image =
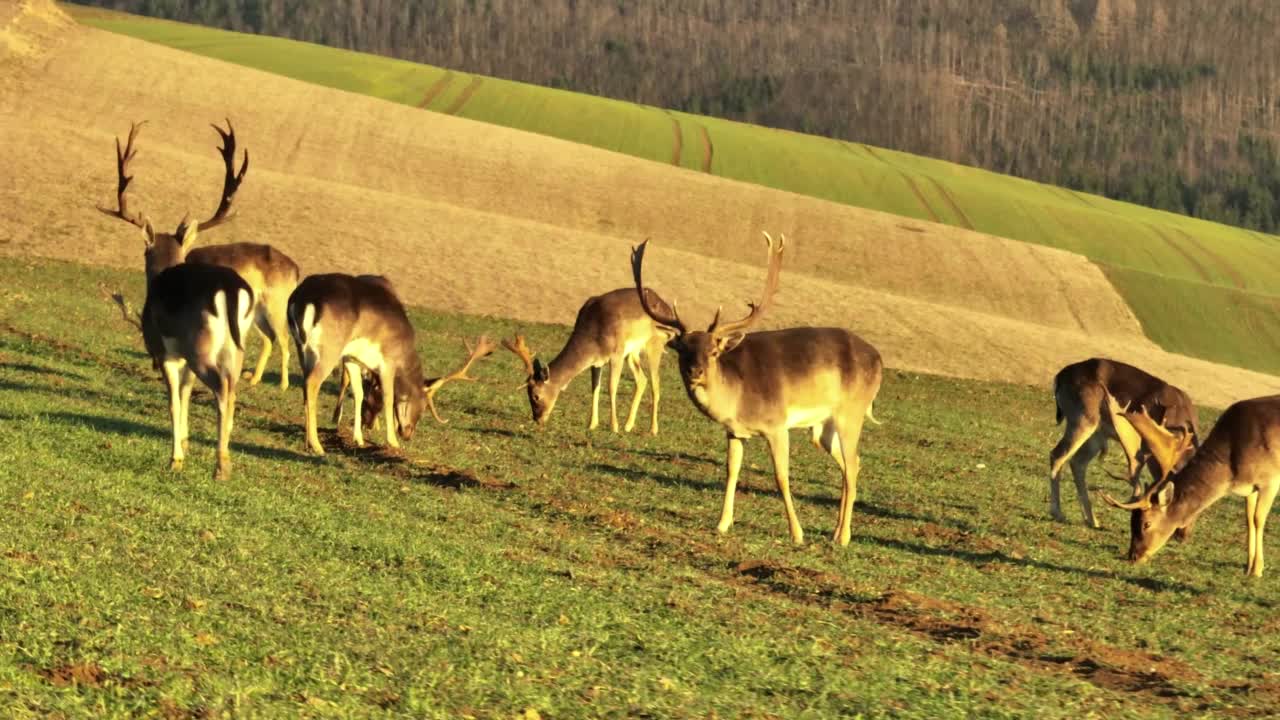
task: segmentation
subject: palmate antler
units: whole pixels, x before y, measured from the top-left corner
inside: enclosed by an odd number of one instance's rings
[[[426,401],[433,416],[439,423],[444,424],[448,422],[439,415],[434,404],[434,395],[446,384],[451,381],[477,381],[466,374],[475,362],[493,353],[499,346],[486,336],[480,336],[473,346],[470,341],[464,340],[464,346],[468,353],[467,358],[460,368],[442,377],[431,379],[426,382]]]
[[[771,304],[778,287],[782,258],[785,245],[785,235],[780,234],[777,244],[768,232],[762,232],[768,244],[768,268],[764,291],[759,303],[752,302],[748,303],[750,310],[746,316],[738,320],[720,323],[721,309],[718,308],[715,316],[707,332],[718,335],[725,335],[747,331],[757,321]]]
[[[116,151],[118,180],[117,185],[117,208],[113,210],[99,205],[98,209],[105,214],[128,222],[140,228],[144,228],[146,223],[141,213],[131,213],[128,208],[127,190],[134,177],[129,174],[129,163],[135,157],[137,150],[134,146],[136,137],[146,121],[133,122],[125,145],[121,147],[120,139],[116,137]]]

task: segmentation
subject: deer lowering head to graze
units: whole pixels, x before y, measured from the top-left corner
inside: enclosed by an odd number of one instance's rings
[[[411,440],[425,406],[439,419],[433,404],[434,393],[449,380],[471,380],[465,373],[476,359],[492,353],[496,346],[484,337],[470,350],[468,360],[460,370],[438,379],[425,380],[415,346],[415,332],[398,297],[386,282],[343,274],[312,275],[303,280],[287,302],[291,334],[297,347],[304,377],[304,407],[307,445],[318,454],[324,454],[317,432],[317,403],[320,384],[341,363],[351,387],[354,404],[353,441],[363,447],[363,402],[362,371],[366,369],[378,376],[388,445],[399,448],[399,439]]]
[[[254,324],[263,338],[263,350],[249,379],[251,385],[257,385],[265,371],[273,346],[278,344],[281,354],[281,389],[287,389],[289,384],[288,366],[289,350],[284,340],[287,333],[285,306],[289,295],[300,280],[299,268],[291,258],[269,245],[249,243],[230,243],[193,248],[194,236],[185,243],[179,235],[157,234],[144,251],[148,278],[161,269],[185,262],[226,267],[236,271],[251,288],[256,298]],[[219,150],[225,167],[222,199],[212,218],[198,225],[201,231],[207,231],[233,218],[232,203],[250,165],[246,149],[239,172],[235,167],[236,141],[234,130],[228,119],[226,131],[214,125],[223,142]],[[123,149],[117,139],[118,209],[100,208],[103,212],[142,227],[146,224],[140,213],[130,213],[127,192],[133,178],[129,173],[129,164],[137,153],[135,141],[143,123],[134,123]]]
[[[1118,439],[1103,404],[1108,392],[1122,405],[1132,410],[1145,409],[1153,420],[1171,431],[1189,434],[1193,444],[1198,443],[1199,433],[1196,410],[1189,396],[1180,389],[1133,366],[1113,360],[1096,358],[1065,366],[1054,378],[1054,393],[1058,422],[1066,421],[1063,437],[1050,452],[1050,514],[1055,520],[1066,521],[1061,509],[1059,480],[1064,465],[1070,464],[1085,524],[1093,528],[1101,527],[1092,511],[1086,478],[1087,466],[1106,450],[1108,439]],[[1143,491],[1139,476],[1148,456],[1146,448],[1140,447],[1132,452],[1126,451],[1132,496],[1136,497]],[[1159,467],[1149,464],[1152,477],[1158,480]]]
[[[1246,497],[1247,551],[1247,575],[1261,576],[1264,569],[1263,536],[1268,515],[1280,485],[1280,395],[1235,402],[1222,414],[1208,436],[1183,468],[1150,487],[1138,498],[1124,504],[1105,494],[1104,499],[1113,506],[1131,511],[1131,540],[1128,556],[1130,562],[1144,562],[1160,549],[1178,529],[1190,527],[1207,508],[1229,493]],[[1133,426],[1150,445],[1168,442],[1153,434],[1140,421]]]
[[[856,499],[859,468],[858,444],[864,419],[875,421],[871,409],[881,384],[883,363],[876,349],[848,330],[837,328],[800,327],[776,331],[748,332],[770,305],[778,285],[785,237],[776,242],[765,232],[768,248],[768,273],[762,298],[743,319],[722,322],[719,311],[706,331],[688,331],[675,311],[665,312],[651,305],[642,280],[642,267],[647,241],[633,250],[632,265],[636,292],[646,313],[674,336],[669,345],[677,352],[683,383],[692,402],[703,414],[724,426],[728,441],[727,486],[718,530],[723,534],[732,527],[736,486],[741,468],[744,439],[762,435],[768,443],[793,543],[803,543],[803,534],[789,489],[789,429],[809,428],[814,444],[831,455],[842,470],[844,484],[833,541],[846,546],[850,540],[852,509]]]
[[[652,410],[650,433],[657,434],[660,391],[660,361],[669,335],[644,311],[633,288],[627,287],[590,298],[580,308],[568,341],[556,357],[545,365],[530,351],[522,335],[502,343],[523,361],[527,375],[526,385],[533,418],[539,425],[547,423],[561,391],[586,368],[591,369],[592,404],[589,429],[598,428],[602,367],[609,363],[609,390],[611,430],[618,433],[617,392],[624,365],[630,368],[637,388],[623,429],[629,433],[634,427],[643,393],[651,380]],[[661,313],[670,313],[670,307],[651,290],[646,290],[650,304]],[[641,365],[642,355],[647,366],[650,379],[646,380]]]
[[[203,224],[184,219],[172,234],[157,233],[148,219],[129,210],[127,191],[130,180],[127,165],[137,151],[132,147],[140,124],[134,124],[124,149],[117,140],[117,210],[99,209],[142,228],[146,245],[147,294],[140,320],[145,345],[155,367],[162,369],[169,395],[173,441],[171,468],[182,469],[188,444],[188,418],[194,378],[199,377],[212,391],[216,399],[219,427],[215,479],[229,479],[231,472],[229,441],[233,426],[236,386],[243,364],[243,338],[255,310],[255,295],[249,284],[232,269],[222,266],[183,263],[186,252],[195,242],[199,228],[216,226],[230,218],[231,203],[241,177],[229,173],[218,208]]]

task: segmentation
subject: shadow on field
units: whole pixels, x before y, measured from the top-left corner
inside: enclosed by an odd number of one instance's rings
[[[1155,592],[1175,591],[1198,595],[1203,592],[1201,588],[1178,582],[1142,577],[1128,577],[1115,573],[1076,567],[1026,558],[1014,558],[999,550],[975,551],[951,548],[943,548],[891,539],[854,535],[855,542],[903,551],[923,556],[959,559],[976,566],[998,563],[1027,568],[1032,568],[1106,580],[1117,580]]]
[[[82,427],[87,426],[95,431],[127,437],[148,437],[166,440],[171,440],[172,434],[167,424],[163,426],[144,425],[133,421],[72,412],[56,412],[42,415],[55,422]],[[314,461],[311,456],[280,448],[267,447],[235,441],[234,436],[231,445],[232,451],[267,460]],[[217,433],[202,437],[192,434],[191,441],[193,445],[214,446]]]
[[[0,391],[8,391],[32,393],[52,396],[65,399],[70,393],[76,400],[90,400],[106,404],[113,404],[119,402],[120,398],[118,394],[107,393],[78,386],[74,387],[57,387],[50,385],[0,379]]]
[[[87,381],[87,377],[76,372],[35,365],[28,363],[4,363],[4,370],[12,371],[55,376],[70,380]]]

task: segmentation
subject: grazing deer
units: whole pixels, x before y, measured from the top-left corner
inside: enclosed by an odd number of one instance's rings
[[[642,281],[642,264],[648,240],[632,250],[632,265],[635,288],[645,312],[674,336],[669,345],[677,352],[682,378],[690,399],[702,413],[725,427],[728,440],[727,485],[718,531],[726,534],[732,525],[735,493],[743,456],[743,440],[762,434],[768,443],[793,542],[800,545],[804,538],[789,488],[789,429],[810,428],[814,444],[831,455],[842,470],[844,483],[834,541],[846,546],[850,539],[852,509],[856,499],[860,462],[857,450],[864,418],[876,422],[871,409],[881,384],[883,363],[877,350],[847,329],[800,327],[783,330],[747,333],[769,306],[777,289],[785,237],[776,242],[765,232],[769,250],[768,274],[760,303],[750,303],[750,313],[737,321],[722,322],[719,311],[706,331],[688,331],[674,310],[666,313],[650,303]]]
[[[1106,450],[1108,439],[1118,439],[1103,406],[1105,396],[1109,393],[1125,406],[1146,409],[1154,420],[1170,430],[1189,434],[1194,444],[1200,438],[1195,407],[1187,394],[1180,389],[1133,366],[1103,358],[1095,358],[1063,367],[1055,377],[1054,388],[1057,422],[1066,421],[1063,437],[1050,452],[1050,514],[1056,521],[1067,522],[1060,506],[1060,475],[1065,464],[1070,465],[1085,524],[1094,528],[1101,527],[1092,511],[1086,479],[1087,466]],[[1147,455],[1145,447],[1135,452],[1125,452],[1129,463],[1129,481],[1135,498],[1143,492],[1139,476]],[[1153,479],[1158,480],[1158,467],[1149,466]]]
[[[148,245],[145,261],[148,273],[154,275],[159,269],[182,263],[213,265],[231,268],[248,283],[256,298],[254,323],[264,340],[263,350],[249,379],[251,385],[258,384],[266,368],[273,346],[278,344],[281,354],[281,389],[289,387],[289,349],[284,340],[287,333],[285,306],[289,295],[299,282],[299,268],[293,260],[270,245],[250,243],[228,243],[195,248],[189,243],[178,242],[177,236],[160,236],[159,241]],[[207,231],[233,218],[232,202],[250,166],[247,149],[240,170],[235,170],[236,137],[229,119],[226,131],[213,124],[223,143],[220,150],[225,170],[222,200],[212,219],[198,225],[200,230]],[[126,191],[133,178],[128,174],[130,161],[136,156],[135,140],[144,122],[133,123],[123,150],[117,138],[118,209],[98,208],[103,212],[143,228],[144,221],[140,214],[128,213]]]
[[[342,274],[311,275],[301,282],[288,301],[290,330],[303,368],[305,425],[308,447],[317,454],[325,454],[317,435],[317,403],[320,384],[341,362],[351,387],[354,404],[353,439],[357,446],[363,446],[363,390],[360,371],[367,369],[378,376],[388,446],[400,447],[399,438],[411,440],[425,405],[439,421],[433,400],[436,391],[450,380],[473,380],[465,374],[474,361],[493,352],[497,346],[483,337],[469,352],[469,358],[460,370],[441,378],[425,381],[415,346],[415,332],[398,297],[384,281]]]
[[[660,396],[660,361],[669,336],[644,310],[631,287],[611,291],[588,299],[579,310],[569,339],[558,355],[546,365],[533,356],[521,334],[502,344],[523,361],[527,375],[526,386],[534,421],[541,425],[548,421],[560,393],[574,378],[587,368],[591,369],[592,405],[589,429],[598,428],[602,367],[609,363],[609,390],[611,430],[618,433],[617,392],[624,365],[630,368],[635,381],[635,392],[624,428],[626,432],[632,431],[646,386],[651,382],[652,403],[651,434],[658,434],[658,407]],[[649,302],[661,313],[671,313],[669,306],[651,290],[646,290]],[[642,354],[647,364],[650,380],[646,380],[641,367]]]
[[[1179,528],[1189,528],[1206,509],[1229,493],[1247,497],[1247,574],[1260,578],[1264,569],[1263,537],[1268,515],[1280,485],[1280,396],[1270,396],[1237,402],[1229,407],[1185,467],[1150,487],[1138,498],[1124,504],[1104,493],[1103,497],[1112,506],[1131,511],[1131,542],[1127,558],[1131,562],[1144,562],[1160,549]],[[1149,427],[1140,421],[1133,425],[1149,445],[1156,446],[1170,441],[1148,431]]]
[[[229,166],[221,200],[213,216],[201,224],[184,218],[173,234],[156,233],[149,219],[129,211],[127,190],[132,177],[128,175],[128,163],[135,153],[133,142],[140,125],[135,123],[123,150],[117,138],[117,209],[99,208],[103,212],[140,227],[144,233],[147,292],[140,320],[144,343],[155,367],[162,369],[169,395],[173,436],[171,468],[181,470],[188,444],[190,398],[195,377],[199,377],[215,395],[219,422],[217,458],[214,479],[230,479],[229,439],[233,426],[236,386],[243,364],[243,338],[255,310],[255,295],[249,284],[232,268],[182,262],[189,248],[194,245],[200,226],[213,227],[229,219],[232,200],[245,169],[237,177]]]
[[[449,422],[439,415],[434,403],[434,396],[447,383],[453,381],[477,381],[467,374],[473,364],[477,361],[491,354],[497,349],[497,345],[485,336],[480,336],[474,344],[464,340],[464,344],[467,354],[463,364],[456,370],[444,376],[427,379],[425,383],[425,396],[427,407],[438,422],[445,425]],[[361,413],[361,424],[366,430],[375,428],[383,407],[381,385],[378,374],[362,369],[361,380],[368,392],[364,397]],[[349,377],[344,367],[337,405],[334,414],[334,424],[340,423],[342,404],[349,383]]]

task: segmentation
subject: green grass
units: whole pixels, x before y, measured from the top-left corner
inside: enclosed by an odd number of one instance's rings
[[[723,433],[691,409],[668,362],[661,436],[585,433],[587,379],[570,386],[545,432],[531,427],[513,356],[497,356],[477,369],[482,382],[448,387],[440,399],[450,425],[423,424],[404,456],[353,448],[330,433],[324,460],[303,455],[299,393],[263,386],[242,391],[233,443],[234,479],[212,482],[213,415],[206,392],[194,399],[192,448],[184,474],[169,473],[166,399],[135,335],[96,294],[100,280],[140,298],[140,274],[17,258],[0,297],[0,656],[0,703],[9,717],[240,716],[244,717],[512,716],[530,709],[546,717],[610,716],[929,717],[1150,717],[1275,715],[1280,646],[1274,641],[1275,577],[1245,582],[1241,500],[1228,499],[1206,514],[1189,546],[1169,547],[1149,565],[1134,568],[1117,559],[1127,540],[1127,518],[1102,508],[1106,531],[1047,520],[1044,459],[1057,431],[1047,394],[1028,388],[889,372],[876,409],[885,425],[866,430],[853,544],[842,550],[829,545],[838,493],[835,466],[796,435],[792,453],[797,506],[811,541],[792,548],[761,442],[749,442],[736,528],[724,538],[713,532],[721,498]],[[511,332],[507,321],[413,312],[428,370],[456,363],[462,335]],[[535,347],[554,349],[566,328],[525,327]]]
[[[1266,333],[1255,333],[1252,318],[1215,314],[1212,324],[1188,325],[1185,316],[1237,303],[1242,290],[1249,306],[1274,306],[1280,284],[1280,239],[1270,236],[941,161],[863,145],[693,115],[493,78],[482,78],[471,97],[459,106],[464,90],[477,76],[453,71],[444,88],[426,107],[478,120],[540,133],[661,162],[671,162],[675,146],[672,119],[677,119],[683,140],[679,165],[701,171],[704,157],[700,128],[705,126],[714,150],[711,171],[717,175],[834,201],[973,229],[1013,239],[1076,251],[1104,266],[1150,337],[1168,349],[1280,374],[1280,341],[1273,322]],[[250,35],[65,5],[81,23],[314,83],[420,106],[427,93],[447,73],[439,68],[270,37]],[[1169,306],[1190,311],[1170,314]]]

